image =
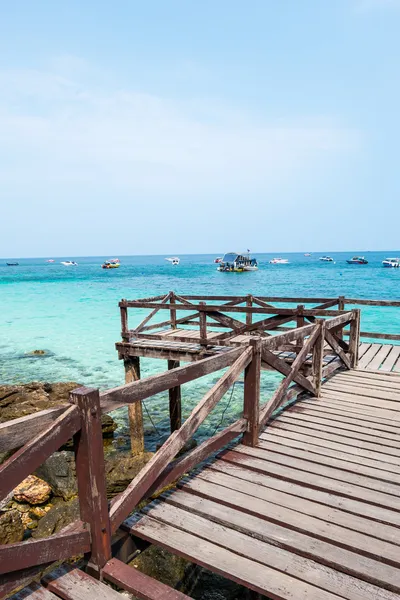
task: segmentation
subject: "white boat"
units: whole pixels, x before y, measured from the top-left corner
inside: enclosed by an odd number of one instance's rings
[[[78,263],[74,261],[61,261],[60,265],[61,264],[65,266],[78,266]]]
[[[258,271],[258,264],[256,259],[250,257],[249,253],[240,254],[236,252],[229,252],[224,255],[216,270],[223,272],[235,272]]]
[[[278,258],[274,258],[268,262],[271,264],[289,264],[289,260],[288,259]]]
[[[387,258],[381,262],[384,267],[391,268],[400,268],[400,258],[396,257],[397,258]]]
[[[332,257],[328,256],[323,256],[319,258],[320,261],[327,262],[334,262]]]
[[[165,260],[169,261],[172,265],[176,265],[175,266],[180,264],[180,259],[177,257],[172,257],[168,258],[165,258]]]

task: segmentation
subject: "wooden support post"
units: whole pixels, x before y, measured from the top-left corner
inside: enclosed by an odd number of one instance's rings
[[[169,400],[170,422],[170,429],[172,433],[180,428],[182,423],[181,410],[181,386],[177,386],[169,389]],[[173,360],[168,360],[168,370],[174,369],[179,367],[180,365],[179,361]]]
[[[259,422],[260,388],[261,360],[261,347],[262,343],[261,338],[253,337],[250,341],[250,345],[253,349],[252,360],[245,370],[244,387],[244,407],[243,416],[248,420],[247,430],[244,434],[242,444],[249,446],[254,447],[258,444]]]
[[[246,315],[246,325],[252,325],[252,314],[251,312],[247,312]],[[250,295],[248,295],[246,301],[246,306],[251,308],[253,304],[253,297]]]
[[[202,344],[206,344],[207,336],[207,316],[206,312],[202,311],[200,307],[199,321],[200,323],[200,343]],[[207,304],[204,302],[200,302],[199,304],[201,308],[201,306],[205,306]]]
[[[338,310],[342,310],[341,311],[345,310],[345,297],[343,296],[339,296],[338,301]],[[336,337],[339,339],[343,339],[343,328],[339,328],[335,333]]]
[[[82,387],[75,390],[70,394],[70,401],[78,407],[81,413],[82,426],[80,431],[74,435],[74,443],[79,500],[81,520],[90,527],[91,549],[88,565],[89,573],[99,579],[102,568],[111,557],[111,533],[106,490],[105,468],[103,446],[99,390]]]
[[[176,329],[177,328],[176,319],[176,309],[170,309],[170,313],[171,327],[172,329]],[[170,301],[169,299],[170,304],[176,302],[175,293],[171,291],[170,294]]]
[[[358,364],[358,359],[360,339],[360,309],[355,309],[351,312],[353,312],[354,317],[350,324],[350,329],[349,350],[351,366],[354,370]]]
[[[297,328],[303,327],[305,324],[304,312],[305,306],[303,305],[298,305],[297,308],[296,324]],[[304,339],[301,339],[297,342],[300,347],[302,347],[304,343]]]
[[[321,392],[322,379],[323,359],[324,355],[325,333],[325,321],[322,319],[316,319],[316,326],[319,326],[320,330],[319,336],[314,345],[312,353],[312,367],[313,383],[315,391],[315,396],[320,398]]]
[[[142,405],[141,400],[128,405],[129,424],[130,426],[131,452],[133,456],[139,455],[144,452],[144,433],[143,422]],[[125,383],[131,383],[140,379],[140,357],[130,357],[124,359],[125,377]]]
[[[121,327],[121,336],[124,342],[125,341],[129,341],[129,335],[128,330],[129,332],[128,321],[128,311],[127,307],[123,306],[120,307]]]

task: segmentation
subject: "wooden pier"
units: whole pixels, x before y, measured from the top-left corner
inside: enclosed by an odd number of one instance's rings
[[[0,467],[0,500],[70,438],[74,437],[81,519],[50,538],[0,546],[0,599],[27,584],[12,600],[80,600],[93,597],[114,600],[123,599],[107,582],[147,600],[182,600],[189,597],[146,576],[124,563],[151,542],[274,600],[308,600],[400,600],[400,378],[399,345],[371,343],[373,339],[398,342],[400,335],[360,331],[360,305],[400,306],[400,302],[336,299],[198,298],[171,294],[161,297],[121,303],[123,341],[116,344],[120,358],[124,360],[128,384],[106,391],[82,388],[72,392],[69,405],[0,425],[0,449],[20,448]],[[140,438],[140,401],[166,390],[170,391],[171,435],[126,489],[108,503],[106,497],[100,414],[128,404]],[[243,411],[239,419],[178,459],[177,455],[243,372],[244,376]],[[183,423],[180,414],[181,385],[222,369],[226,369]],[[167,372],[140,380],[139,358],[149,352],[169,361]],[[270,399],[260,399],[260,377],[262,368],[274,369],[284,376]],[[46,567],[82,553],[83,563],[59,567],[33,583],[28,583]],[[128,308],[148,308],[151,312],[135,330],[128,329]],[[148,324],[160,309],[171,311],[168,323]],[[271,305],[298,302],[294,309]],[[209,319],[222,326],[222,334],[209,324]],[[139,502],[156,497],[138,512]],[[190,310],[189,322],[178,314]]]

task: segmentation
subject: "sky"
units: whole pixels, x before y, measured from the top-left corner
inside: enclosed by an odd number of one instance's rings
[[[167,0],[68,0],[0,0],[0,257],[208,253],[250,248],[255,251],[372,250],[399,249],[400,195],[400,0]]]

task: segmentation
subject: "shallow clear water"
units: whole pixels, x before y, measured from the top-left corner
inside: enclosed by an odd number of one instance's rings
[[[286,254],[290,265],[270,265],[271,254],[257,254],[260,270],[252,273],[218,273],[213,262],[214,256],[201,255],[181,256],[181,264],[176,268],[159,256],[121,257],[121,269],[103,270],[99,267],[107,257],[75,258],[79,267],[64,267],[57,258],[55,263],[46,263],[44,259],[18,259],[19,267],[7,267],[4,260],[0,260],[0,383],[28,382],[33,380],[60,381],[76,381],[86,385],[104,388],[122,384],[124,379],[122,363],[117,359],[114,345],[120,338],[119,300],[158,295],[173,290],[180,294],[186,294],[296,296],[332,297],[340,295],[363,298],[399,299],[400,270],[382,268],[381,262],[385,256],[397,256],[400,252],[365,253],[369,265],[347,265],[345,261],[355,253],[333,253],[335,264],[318,262],[319,253],[308,258],[300,254]],[[400,309],[362,308],[362,328],[400,334]],[[225,424],[235,418],[242,406],[243,386],[239,381],[232,395],[227,394],[200,431],[200,437],[211,434],[220,422],[224,408],[230,400],[224,419]],[[163,394],[145,403],[161,436],[168,432],[167,396]],[[184,414],[188,413],[201,396],[217,378],[217,374],[189,384],[183,387]],[[262,373],[262,394],[265,401],[276,386],[279,376],[272,373]],[[159,360],[142,359],[142,377],[165,370],[166,364]],[[146,414],[146,428],[150,447],[158,441],[158,435]],[[130,311],[129,327],[133,328],[149,311]],[[126,434],[125,411],[118,412],[121,434]],[[47,356],[32,357],[26,354],[35,349],[47,350]]]

